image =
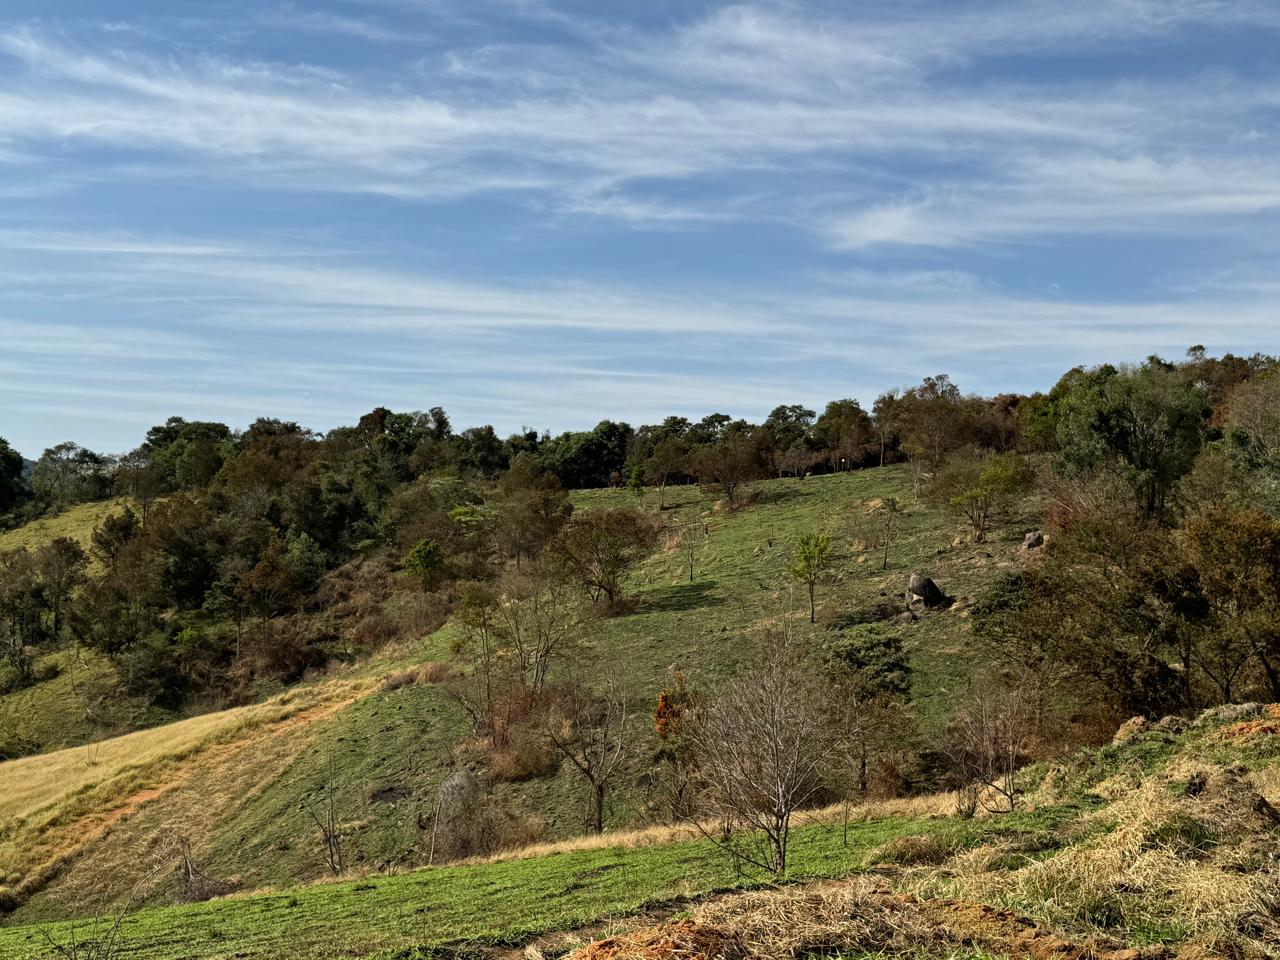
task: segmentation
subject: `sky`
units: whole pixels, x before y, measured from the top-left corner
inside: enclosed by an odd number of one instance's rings
[[[444,405],[456,424],[582,430],[607,417],[638,423],[718,411],[760,419],[776,404],[862,399],[945,370],[967,392],[1045,389],[1073,365],[1179,355],[1196,343],[1218,352],[1280,352],[1280,58],[1280,4],[1266,0],[888,0],[722,3],[693,0],[5,0],[0,6],[0,433],[30,458],[63,439],[121,453],[171,414],[243,425],[265,414],[328,430],[380,404],[402,411]]]

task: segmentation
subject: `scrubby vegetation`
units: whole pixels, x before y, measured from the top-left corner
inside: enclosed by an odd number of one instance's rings
[[[514,941],[686,894],[876,869],[887,883],[709,908],[654,936],[708,936],[727,955],[766,955],[758,914],[813,909],[815,930],[840,928],[835,912],[906,910],[905,940],[873,923],[827,945],[854,957],[876,950],[1010,953],[1008,943],[956,933],[932,906],[944,897],[1009,909],[1010,929],[1058,929],[1083,951],[1196,941],[1207,950],[1267,951],[1274,892],[1273,714],[1252,704],[1280,699],[1280,364],[1268,357],[1214,359],[1195,349],[1184,362],[1073,370],[1044,395],[967,397],[943,375],[880,397],[869,414],[851,399],[814,411],[782,405],[759,425],[718,415],[638,427],[606,421],[587,433],[500,437],[488,426],[455,432],[443,410],[403,415],[382,409],[322,436],[291,423],[260,419],[244,431],[173,418],[120,458],[62,443],[30,468],[0,447],[0,506],[12,527],[0,540],[0,760],[0,910],[20,925],[88,916],[124,901],[147,912],[119,926],[122,938],[161,920],[164,905],[354,875],[379,878],[288,897],[346,897],[385,885],[399,897],[421,882],[443,898],[442,875],[523,884],[526,869],[560,884],[556,856],[536,867],[455,865],[615,829],[652,829],[683,844],[616,855],[649,875],[586,905],[566,890],[563,903],[417,934],[401,923],[382,940],[332,932],[293,954],[250,947],[247,956],[358,955],[490,938]],[[887,797],[928,797],[938,819],[867,823],[868,810]],[[605,846],[562,856],[578,872],[612,868]],[[201,907],[224,923],[253,898]],[[1130,716],[1126,743],[1100,748]]]

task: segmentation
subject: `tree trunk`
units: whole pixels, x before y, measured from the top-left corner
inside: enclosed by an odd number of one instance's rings
[[[810,616],[810,622],[811,624],[816,622],[815,584],[810,581],[809,588]]]
[[[1259,658],[1266,676],[1270,685],[1273,699],[1280,702],[1280,674],[1265,652],[1259,652]]]
[[[601,782],[594,785],[594,830],[597,835],[603,833],[605,800],[607,787],[605,783]]]

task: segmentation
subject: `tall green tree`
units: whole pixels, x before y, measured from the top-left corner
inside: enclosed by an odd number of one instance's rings
[[[24,459],[4,438],[0,436],[0,515],[10,512],[17,506],[26,492],[27,487],[24,477]]]
[[[1147,519],[1168,521],[1177,484],[1190,471],[1204,443],[1210,410],[1204,389],[1176,367],[1153,358],[1139,368],[1100,367],[1083,375],[1063,399],[1057,432],[1062,466],[1068,473],[1077,475],[1100,469],[1118,472],[1130,487],[1137,510]]]
[[[103,499],[110,493],[109,462],[107,458],[72,442],[65,442],[45,450],[33,469],[31,480],[33,492],[46,507],[60,509],[78,503]]]
[[[440,544],[431,540],[420,540],[407,554],[404,561],[405,568],[419,583],[424,590],[433,590],[446,569],[446,558]]]
[[[871,418],[856,400],[843,399],[829,402],[814,424],[812,432],[815,442],[827,451],[834,470],[861,464],[877,441],[876,432]]]

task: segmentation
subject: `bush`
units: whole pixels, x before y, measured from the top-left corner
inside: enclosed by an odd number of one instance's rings
[[[867,865],[882,864],[895,864],[904,866],[921,865],[935,866],[945,862],[961,849],[962,844],[958,836],[942,833],[934,833],[918,836],[907,836],[895,838],[882,845],[870,854],[867,861]]]

